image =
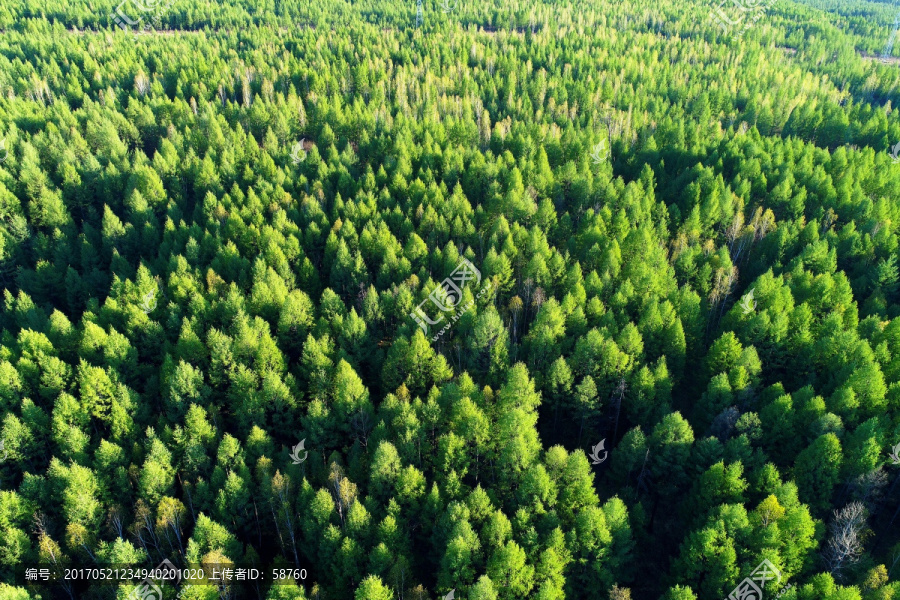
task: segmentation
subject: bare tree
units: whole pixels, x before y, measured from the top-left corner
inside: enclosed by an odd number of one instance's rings
[[[617,435],[622,401],[627,390],[627,384],[625,379],[623,376],[617,385],[616,389],[613,392],[613,397],[615,400],[616,414],[613,440],[619,440]]]
[[[60,574],[68,561],[57,543],[52,539],[48,533],[48,524],[45,515],[38,512],[33,517],[33,523],[34,531],[39,540],[38,549],[38,556],[40,562],[51,566],[57,574]],[[62,586],[72,600],[75,598],[72,586],[65,578],[62,578]]]
[[[253,80],[253,74],[248,67],[243,75],[242,82],[242,92],[244,107],[249,107],[252,102],[252,94],[250,85]]]
[[[345,477],[343,469],[335,462],[331,462],[329,480],[331,487],[331,492],[343,526],[346,513],[356,498],[357,494],[357,486]]]
[[[866,524],[867,512],[863,504],[859,502],[852,502],[841,509],[834,511],[834,518],[830,526],[831,535],[823,555],[824,562],[831,573],[835,578],[840,579],[844,571],[858,561],[863,551],[862,537],[861,533]]]
[[[725,409],[716,416],[710,427],[710,433],[724,443],[730,438],[740,416],[740,412],[734,405]]]
[[[743,203],[739,201],[735,215],[731,225],[725,230],[726,239],[728,242],[730,255],[733,261],[736,262],[735,249],[735,244],[743,232],[745,218],[743,212]]]
[[[721,315],[727,305],[727,300],[731,294],[738,275],[738,270],[736,266],[731,266],[730,268],[722,267],[716,270],[714,280],[714,284],[709,296],[710,310],[711,314],[718,312],[717,320]],[[714,319],[710,319],[707,326],[707,330],[712,324]]]
[[[107,525],[120,539],[124,539],[124,526],[122,518],[121,507],[118,505],[114,505],[108,510],[107,517]]]
[[[285,535],[289,538],[295,564],[299,569],[299,557],[297,549],[297,542],[295,528],[295,523],[293,519],[292,500],[294,494],[291,488],[290,478],[283,475],[277,470],[271,481],[271,490],[270,505],[277,532],[283,549],[286,548]]]
[[[374,426],[372,422],[371,415],[367,410],[361,409],[351,418],[351,428],[357,438],[365,449],[368,451],[368,438]]]
[[[516,294],[510,301],[508,308],[511,322],[510,325],[510,330],[511,346],[516,344],[519,321],[519,317],[524,307],[522,300]]]
[[[621,588],[617,585],[613,585],[609,592],[609,600],[631,600],[631,594],[629,588]]]
[[[138,540],[141,546],[149,556],[153,556],[151,549],[159,551],[159,540],[156,534],[152,518],[151,510],[141,499],[136,502],[134,522],[132,526],[132,533]]]
[[[546,300],[546,295],[544,291],[541,287],[537,287],[534,292],[532,301],[532,305],[537,312]]]
[[[150,82],[144,71],[140,71],[135,77],[135,81],[134,82],[136,90],[140,96],[144,96],[150,88]]]
[[[876,507],[881,501],[884,494],[884,489],[887,485],[888,481],[888,475],[884,471],[882,467],[859,476],[848,482],[849,492],[853,500],[857,500],[861,502],[873,512],[876,512]]]
[[[183,524],[186,514],[186,509],[181,502],[174,498],[164,497],[160,502],[157,509],[156,534],[159,540],[164,536],[171,550],[178,550],[180,555],[184,555],[183,532]],[[178,543],[177,549],[175,543]]]

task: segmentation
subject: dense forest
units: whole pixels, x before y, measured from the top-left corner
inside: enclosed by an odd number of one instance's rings
[[[522,2],[409,1],[287,0],[175,2],[25,0],[0,7],[0,599],[159,599],[464,600],[900,600],[900,113],[900,43],[890,51],[897,6],[865,0]],[[162,563],[202,577],[98,579],[102,569],[152,569]],[[716,22],[716,9],[756,10],[739,34]],[[216,581],[210,571],[258,568],[264,579]],[[35,568],[53,572],[52,583],[28,576]]]

